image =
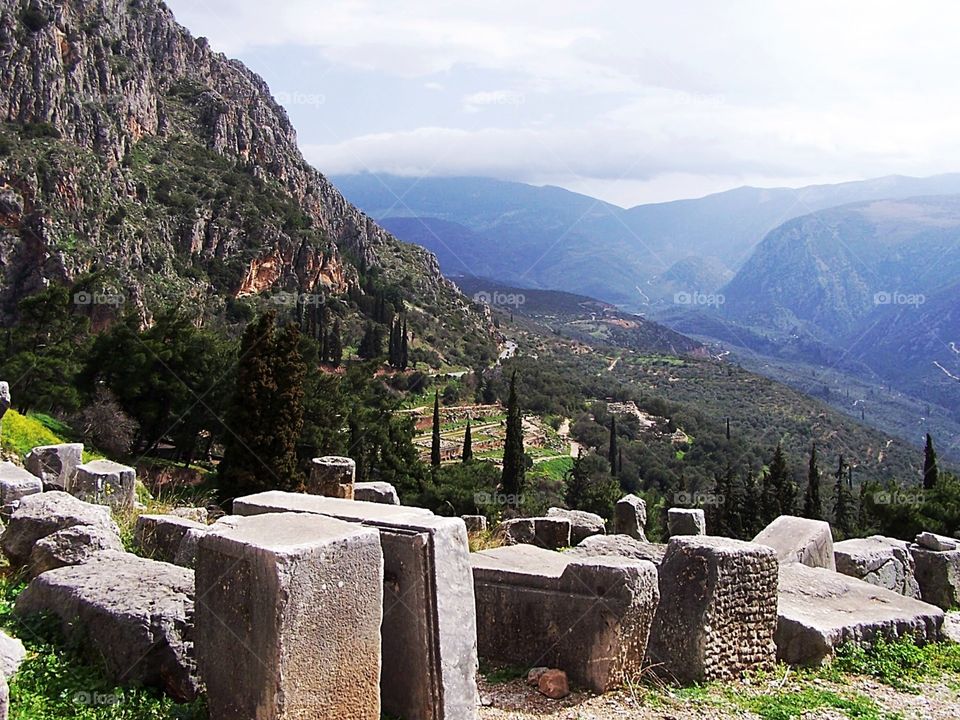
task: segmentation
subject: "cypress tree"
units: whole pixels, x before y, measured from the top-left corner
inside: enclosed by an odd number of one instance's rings
[[[834,502],[834,524],[843,539],[851,537],[853,528],[854,513],[852,492],[848,485],[848,473],[846,463],[842,454],[839,458],[838,468],[835,476],[836,480]]]
[[[471,422],[469,418],[465,430],[462,455],[462,461],[465,463],[471,462],[473,459],[472,440],[471,429]]]
[[[618,442],[616,422],[616,415],[611,415],[609,443],[608,458],[610,465],[611,475],[616,477],[618,473]]]
[[[926,442],[924,454],[923,486],[925,490],[933,490],[937,484],[939,478],[939,474],[936,451],[935,451],[930,433],[926,434]]]
[[[401,342],[401,352],[400,357],[402,370],[406,370],[409,365],[409,352],[408,341],[407,322],[405,317],[403,320]]]
[[[795,509],[797,493],[797,487],[790,475],[781,443],[778,443],[771,465],[772,480],[777,499],[776,507],[778,514],[785,514],[792,515]]]
[[[440,421],[439,398],[438,391],[435,391],[435,399],[433,413],[433,422],[431,452],[431,465],[438,468],[441,464],[441,430]]]
[[[328,345],[328,360],[331,365],[338,368],[342,362],[343,353],[343,349],[340,320],[336,319],[331,330]]]
[[[815,520],[823,520],[823,511],[820,490],[821,475],[818,465],[816,446],[814,443],[811,448],[810,458],[809,462],[807,483],[804,500],[803,517]]]
[[[507,408],[506,436],[505,437],[501,486],[506,494],[517,496],[521,493],[525,482],[526,460],[524,452],[522,418],[523,418],[516,390],[517,374],[515,370],[511,377]]]

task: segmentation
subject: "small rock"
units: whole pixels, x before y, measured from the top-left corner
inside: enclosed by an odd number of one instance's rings
[[[26,655],[26,651],[22,642],[18,639],[11,637],[0,630],[0,677],[9,678],[15,674]]]
[[[207,508],[203,507],[180,507],[172,510],[170,514],[174,516],[193,521],[198,523],[207,524],[209,515]]]
[[[547,697],[553,699],[562,699],[570,694],[569,686],[566,673],[557,669],[548,669],[539,677],[538,684],[538,691]]]
[[[530,669],[527,676],[527,684],[533,686],[537,686],[542,675],[550,669],[546,667],[535,667]]]

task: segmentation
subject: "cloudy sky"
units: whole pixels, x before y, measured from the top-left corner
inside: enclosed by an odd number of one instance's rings
[[[366,171],[416,175],[477,175],[566,187],[624,205],[696,196],[741,185],[793,186],[894,174],[926,175],[960,170],[959,3],[864,0],[670,0],[609,0],[590,3],[561,0],[401,0],[167,0],[181,23],[262,75],[294,120],[304,154],[327,175]]]

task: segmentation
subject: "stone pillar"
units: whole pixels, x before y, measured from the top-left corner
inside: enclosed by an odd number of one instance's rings
[[[384,713],[410,720],[476,720],[478,703],[476,610],[467,535],[462,519],[441,517],[421,508],[357,502],[314,495],[271,491],[236,499],[232,510],[241,517],[269,513],[298,512],[320,514],[377,529],[384,557],[384,611],[382,638],[384,664],[380,687]]]
[[[356,467],[355,461],[350,458],[337,456],[325,456],[312,459],[310,475],[307,486],[307,493],[343,499],[354,499]]]
[[[768,547],[726,538],[706,536],[672,537],[659,570],[660,600],[650,635],[647,663],[667,679],[687,683],[731,679],[756,666],[774,663],[776,658],[775,633],[777,625],[778,562],[775,551]]]
[[[195,647],[199,668],[205,683],[211,720],[257,719],[262,720],[379,720],[383,562],[377,531],[318,515],[286,513],[239,518],[212,530],[199,539],[196,567]]]
[[[55,490],[65,491],[76,473],[76,469],[82,462],[82,455],[84,447],[82,443],[67,443],[63,444],[34,447],[27,455],[25,459],[25,466],[28,471],[40,478],[46,491]]]
[[[668,532],[670,537],[679,536],[697,536],[706,534],[706,524],[704,511],[701,509],[672,508],[668,510]]]
[[[641,542],[646,542],[645,529],[647,518],[645,501],[634,494],[628,494],[619,500],[615,507],[614,525],[616,534],[627,535]]]

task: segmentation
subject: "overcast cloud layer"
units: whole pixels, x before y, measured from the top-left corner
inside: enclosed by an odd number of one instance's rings
[[[207,36],[215,48],[240,59],[263,76],[290,113],[306,156],[325,174],[371,171],[415,175],[478,175],[563,186],[625,205],[699,195],[740,185],[796,185],[900,174],[925,175],[960,170],[960,93],[958,89],[960,4],[949,2],[726,0],[722,2],[577,1],[277,0],[168,0],[178,19],[195,34]]]

